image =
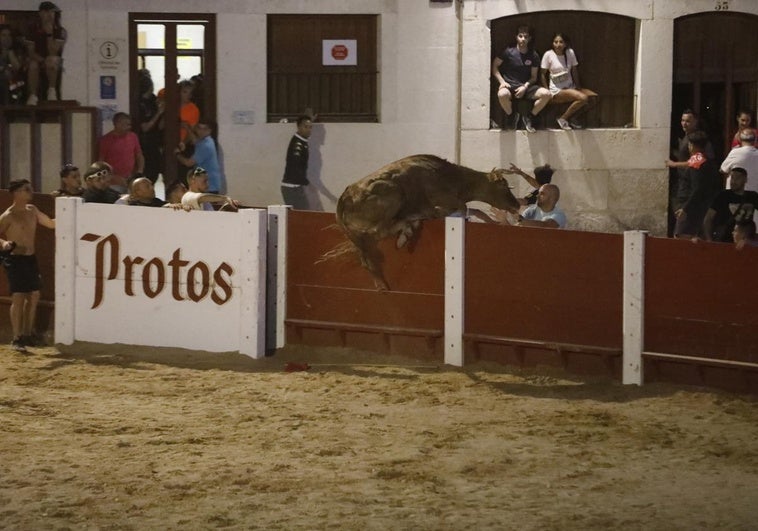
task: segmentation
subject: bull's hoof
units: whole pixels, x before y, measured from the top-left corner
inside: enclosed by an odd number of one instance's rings
[[[390,290],[389,286],[386,281],[385,281],[381,279],[376,279],[374,280],[376,289],[381,292],[385,292]]]

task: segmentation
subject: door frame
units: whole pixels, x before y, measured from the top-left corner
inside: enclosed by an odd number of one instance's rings
[[[139,108],[138,41],[138,33],[137,29],[139,24],[165,24],[165,80],[176,79],[178,74],[177,59],[181,54],[177,51],[177,25],[190,24],[201,24],[205,26],[202,65],[204,96],[204,119],[217,122],[217,67],[216,52],[217,28],[216,15],[212,13],[181,13],[129,12],[129,89],[130,113],[132,117],[137,117]],[[173,151],[169,146],[177,146],[179,142],[179,127],[164,127],[164,134],[164,173],[164,183],[167,185],[178,177],[176,158]],[[164,117],[165,123],[179,123],[179,97],[177,83],[165,82],[165,106]]]

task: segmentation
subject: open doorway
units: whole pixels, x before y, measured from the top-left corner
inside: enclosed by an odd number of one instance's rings
[[[758,67],[753,50],[758,49],[758,16],[746,14],[717,12],[697,14],[680,18],[675,21],[674,40],[673,90],[671,123],[673,137],[682,136],[679,121],[683,110],[689,108],[700,114],[702,128],[708,135],[713,145],[716,157],[720,162],[729,151],[732,138],[737,129],[736,114],[739,109],[751,109],[755,123],[755,111],[758,106]]]
[[[675,147],[682,133],[680,122],[683,110],[691,109],[700,115],[700,128],[709,136],[716,159],[719,165],[731,148],[731,141],[737,129],[736,116],[739,109],[750,109],[755,124],[755,111],[758,106],[758,63],[752,50],[758,49],[758,16],[741,13],[731,13],[718,12],[692,15],[676,19],[674,29],[674,54],[671,123],[671,145]],[[677,185],[677,171],[671,170],[669,176],[669,195],[673,193]],[[673,231],[674,219],[669,207],[669,237]]]
[[[180,113],[182,103],[180,99],[180,83],[189,82],[192,86],[192,102],[205,120],[216,123],[216,20],[214,14],[160,13],[129,13],[130,78],[130,111],[135,132],[140,133],[143,125],[148,123],[150,105],[144,101],[146,89],[144,79],[147,74],[152,82],[150,88],[155,98],[155,105],[163,108],[162,117],[151,126],[149,142],[158,142],[159,154],[155,153],[155,146],[151,147],[153,156],[158,156],[160,164],[159,170],[164,184],[172,182],[185,173],[177,162],[174,150],[181,142]]]

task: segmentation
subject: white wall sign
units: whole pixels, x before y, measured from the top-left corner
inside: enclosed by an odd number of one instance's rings
[[[56,341],[64,343],[74,340],[183,348],[216,352],[238,352],[255,357],[265,356],[266,211],[250,209],[236,213],[195,211],[189,212],[160,208],[82,203],[79,199],[63,198],[56,201],[56,215],[62,226],[73,225],[75,232],[57,231],[56,267],[61,273],[74,276],[74,281],[63,279],[56,287],[56,313],[64,322],[56,321]]]
[[[113,73],[113,72],[125,70],[126,66],[128,51],[125,39],[119,38],[93,38],[91,41],[91,53],[93,60],[91,63],[94,71]]]
[[[357,66],[357,40],[322,40],[322,64],[325,66]]]

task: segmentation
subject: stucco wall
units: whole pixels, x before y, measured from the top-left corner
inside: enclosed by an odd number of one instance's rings
[[[699,12],[709,12],[725,4],[714,1],[664,0],[520,0],[485,0],[463,3],[463,37],[461,163],[472,166],[507,166],[511,161],[526,169],[548,162],[557,170],[553,180],[561,189],[561,205],[568,212],[569,228],[614,232],[626,229],[645,229],[656,235],[665,235],[668,186],[668,172],[662,164],[669,152],[674,21],[676,17]],[[591,10],[636,18],[637,26],[634,127],[626,129],[597,129],[567,132],[551,130],[529,135],[523,132],[489,130],[490,44],[490,21],[501,17],[553,10]],[[729,0],[729,10],[758,14],[758,2]],[[529,189],[521,179],[512,183],[521,194]]]
[[[454,4],[431,5],[425,0],[373,0],[225,1],[214,1],[212,8],[217,15],[219,140],[223,148],[230,193],[249,204],[263,205],[281,203],[279,184],[283,172],[286,147],[295,128],[294,124],[266,123],[266,13],[367,13],[379,15],[380,115],[380,124],[315,124],[312,140],[310,177],[318,189],[323,209],[333,211],[337,198],[348,184],[390,161],[412,153],[429,152],[455,159],[457,111],[457,24]],[[128,12],[209,12],[209,2],[194,0],[163,0],[159,2],[136,0],[117,2],[74,0],[56,0],[63,12],[62,22],[69,31],[64,57],[66,67],[62,97],[97,106],[108,103],[99,99],[99,81],[93,39],[128,39]],[[117,74],[118,97],[115,103],[119,110],[128,110],[128,65],[124,60]],[[234,110],[253,110],[255,124],[243,125],[231,123]],[[0,0],[0,9],[19,9],[18,3]],[[107,122],[103,124],[104,132],[111,128]],[[25,9],[36,9],[36,2]],[[88,161],[75,161],[83,166]]]
[[[668,153],[674,18],[687,14],[713,11],[719,2],[712,0],[476,0],[436,4],[423,0],[217,0],[211,4],[218,23],[218,109],[219,135],[224,154],[230,193],[252,205],[281,203],[279,188],[287,143],[294,130],[294,124],[266,124],[266,15],[270,13],[370,13],[380,15],[379,34],[380,94],[380,124],[316,124],[312,140],[311,176],[324,210],[331,210],[345,186],[388,162],[409,154],[429,152],[484,170],[514,162],[527,170],[547,161],[560,170],[554,178],[563,191],[561,201],[574,228],[615,231],[627,228],[645,228],[656,234],[665,233],[666,175],[662,162]],[[532,134],[489,131],[490,20],[504,16],[555,9],[576,9],[601,11],[633,17],[638,25],[634,128],[567,132],[547,131]],[[94,39],[128,39],[128,12],[208,12],[210,3],[198,0],[124,0],[118,3],[101,0],[57,0],[70,35],[65,51],[64,99],[76,99],[85,105],[100,106]],[[126,59],[117,73],[118,110],[128,110]],[[728,0],[729,11],[758,14],[758,3],[753,0]],[[234,110],[253,110],[256,123],[245,125],[231,123]],[[20,9],[18,1],[0,0],[0,9]],[[520,191],[526,191],[525,183],[513,181]],[[37,1],[21,8],[35,10]]]

